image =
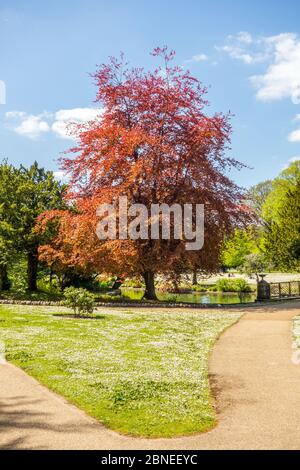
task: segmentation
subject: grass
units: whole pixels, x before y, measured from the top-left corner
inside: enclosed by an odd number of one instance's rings
[[[68,316],[70,312],[63,308],[53,307],[7,306],[0,308],[0,339],[5,345],[7,359],[20,367],[52,390],[62,395],[110,428],[120,432],[136,436],[155,437],[170,437],[206,431],[215,425],[215,414],[210,393],[208,374],[208,357],[214,342],[223,330],[238,320],[241,314],[233,312],[182,312],[166,311],[140,312],[123,309],[115,310],[102,309],[96,312],[96,319],[75,319]]]

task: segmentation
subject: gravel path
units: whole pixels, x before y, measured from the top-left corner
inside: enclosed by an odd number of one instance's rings
[[[215,346],[210,362],[211,381],[216,400],[219,422],[215,429],[205,434],[182,438],[148,440],[121,436],[109,430],[79,410],[48,390],[15,366],[8,364],[0,365],[0,448],[5,449],[300,449],[300,365],[295,365],[292,361],[292,318],[300,313],[300,302],[289,304],[278,304],[271,306],[249,309],[240,321],[224,333]]]

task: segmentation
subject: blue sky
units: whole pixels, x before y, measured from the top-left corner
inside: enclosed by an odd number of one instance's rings
[[[88,74],[95,71],[96,65],[105,61],[108,56],[124,51],[132,64],[151,68],[155,62],[149,53],[155,46],[166,44],[177,52],[176,63],[189,69],[209,87],[208,98],[211,104],[211,111],[233,112],[232,156],[252,167],[231,175],[241,185],[247,186],[275,176],[293,159],[300,157],[300,2],[296,0],[275,1],[271,0],[252,1],[238,0],[177,0],[109,0],[54,0],[42,2],[35,0],[0,0],[0,81],[6,85],[6,104],[0,104],[0,157],[9,159],[12,163],[28,165],[35,160],[49,169],[58,170],[57,160],[60,153],[72,145],[72,141],[66,138],[65,125],[70,119],[83,120],[93,116],[95,89]]]

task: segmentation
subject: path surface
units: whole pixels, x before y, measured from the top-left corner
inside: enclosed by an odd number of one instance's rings
[[[205,434],[184,438],[148,440],[121,436],[108,430],[60,397],[50,392],[19,369],[11,365],[0,365],[0,448],[25,449],[300,449],[300,365],[294,365],[291,360],[292,352],[292,318],[300,312],[300,302],[292,304],[279,304],[273,307],[249,309],[241,320],[223,334],[215,346],[210,362],[210,371],[214,392],[217,398],[218,417],[219,423],[215,429]]]

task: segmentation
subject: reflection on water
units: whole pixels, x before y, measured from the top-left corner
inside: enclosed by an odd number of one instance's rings
[[[162,292],[157,291],[157,295],[158,299],[162,301],[181,302],[193,303],[206,304],[236,304],[243,303],[254,302],[256,298],[256,294],[252,293],[202,293],[198,292],[188,293],[174,294]],[[127,287],[121,289],[123,296],[131,299],[132,300],[141,300],[143,296],[144,291],[143,289],[125,288]]]

